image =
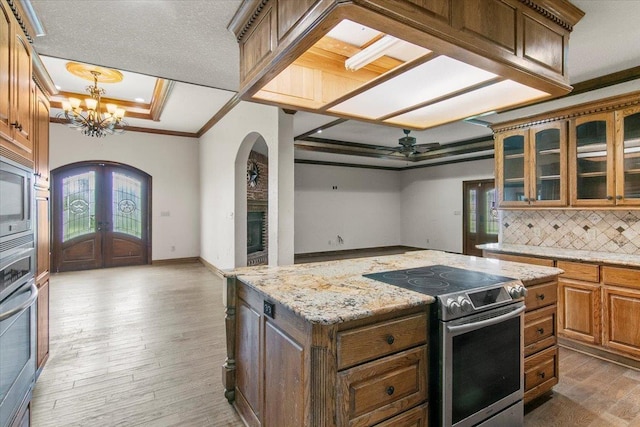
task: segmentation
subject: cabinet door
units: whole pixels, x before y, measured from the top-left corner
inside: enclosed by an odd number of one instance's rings
[[[50,184],[49,173],[49,118],[50,108],[49,101],[41,90],[36,87],[36,101],[34,109],[34,147],[35,153],[34,157],[35,175],[35,185],[41,188],[49,188]]]
[[[236,399],[242,401],[242,405],[239,409],[244,418],[250,420],[250,425],[257,425],[261,409],[260,404],[260,372],[260,330],[261,316],[246,302],[240,299],[237,306],[236,357]],[[244,410],[248,405],[248,409]]]
[[[564,121],[531,129],[531,153],[532,173],[530,191],[531,204],[539,206],[563,206],[567,204],[567,188],[566,179],[567,175],[566,168],[567,162],[566,125]]]
[[[561,278],[558,283],[559,287],[559,334],[566,337],[593,344],[600,344],[601,338],[601,301],[600,286],[591,284],[567,280]]]
[[[14,60],[14,86],[12,103],[13,107],[13,113],[11,119],[14,130],[14,141],[24,152],[24,156],[29,159],[33,160],[33,144],[31,130],[33,97],[34,95],[32,79],[32,71],[31,48],[29,43],[21,32],[16,31],[13,46],[14,52],[13,56]]]
[[[603,315],[604,319],[603,344],[611,349],[625,353],[637,358],[640,357],[640,315],[640,291],[605,286],[603,287],[604,297],[604,306]]]
[[[47,280],[39,286],[37,302],[37,362],[36,366],[39,371],[42,368],[48,357],[49,353],[49,280]]]
[[[640,205],[640,107],[636,107],[616,112],[616,204],[621,205]]]
[[[13,39],[13,30],[11,17],[11,13],[4,2],[0,2],[0,136],[8,139],[12,139],[12,130],[10,126],[11,79],[12,74],[10,68],[12,63],[11,58],[11,46]]]
[[[306,424],[305,416],[306,398],[305,388],[307,384],[304,346],[278,327],[276,323],[263,315],[264,321],[264,396],[265,408],[261,418],[263,427],[302,426]]]
[[[45,190],[38,190],[36,193],[36,210],[37,232],[37,257],[36,279],[37,281],[41,280],[44,275],[49,273],[50,269],[50,202],[49,191]]]
[[[614,124],[613,113],[603,113],[582,117],[572,120],[570,136],[570,150],[571,204],[579,206],[613,205],[615,201],[614,168],[613,158],[614,154]]]
[[[496,135],[495,150],[496,161],[497,183],[499,194],[499,206],[503,207],[512,206],[525,206],[529,204],[529,165],[527,153],[528,130],[501,133],[503,134]]]

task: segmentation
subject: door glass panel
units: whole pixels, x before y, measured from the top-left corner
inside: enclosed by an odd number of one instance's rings
[[[477,233],[477,192],[475,189],[471,189],[468,194],[469,194],[469,211],[468,215],[469,219],[469,233]]]
[[[640,112],[624,118],[624,144],[623,148],[624,152],[624,198],[640,198]]]
[[[95,232],[95,211],[96,207],[95,194],[95,172],[92,171],[64,178],[62,180],[63,214],[63,242],[65,242],[79,236]]]
[[[496,192],[494,188],[485,192],[484,205],[484,213],[483,213],[485,220],[485,233],[489,235],[498,235],[498,221],[497,216],[494,216],[493,209],[495,208],[495,204]]]
[[[524,169],[525,139],[523,135],[516,135],[508,137],[503,140],[504,166],[504,186],[503,197],[504,201],[520,201],[524,200],[525,196],[524,178],[525,174]]]
[[[113,231],[130,235],[138,238],[142,238],[142,214],[140,205],[141,201],[142,183],[136,178],[120,173],[114,172],[112,176],[112,215]]]
[[[576,146],[577,152],[577,163],[576,167],[577,173],[577,199],[606,199],[607,193],[607,122],[603,120],[584,123],[576,127],[577,142]]]
[[[561,134],[559,129],[547,129],[537,132],[535,136],[536,170],[536,200],[560,200],[560,192],[561,188],[560,181],[560,138]]]

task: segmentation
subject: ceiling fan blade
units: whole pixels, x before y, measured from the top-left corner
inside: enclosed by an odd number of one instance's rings
[[[439,147],[441,145],[438,143],[426,143],[424,144],[418,144],[412,147],[414,153],[424,153],[432,150]]]

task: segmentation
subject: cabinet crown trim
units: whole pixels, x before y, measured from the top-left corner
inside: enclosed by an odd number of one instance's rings
[[[640,91],[636,91],[625,95],[612,97],[601,100],[593,101],[581,104],[531,116],[516,120],[494,124],[489,127],[497,134],[513,130],[528,128],[532,126],[558,121],[567,120],[578,117],[597,113],[608,112],[640,105]]]

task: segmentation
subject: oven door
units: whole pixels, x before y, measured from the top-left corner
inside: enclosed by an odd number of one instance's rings
[[[36,301],[38,292],[33,279],[0,303],[0,426],[9,426],[25,401],[28,401],[33,387],[35,372],[35,361]]]
[[[523,341],[524,304],[520,302],[440,324],[440,334],[442,349],[441,377],[442,381],[441,419],[444,426],[465,427],[475,425],[490,418],[522,399],[524,392],[523,365]]]

